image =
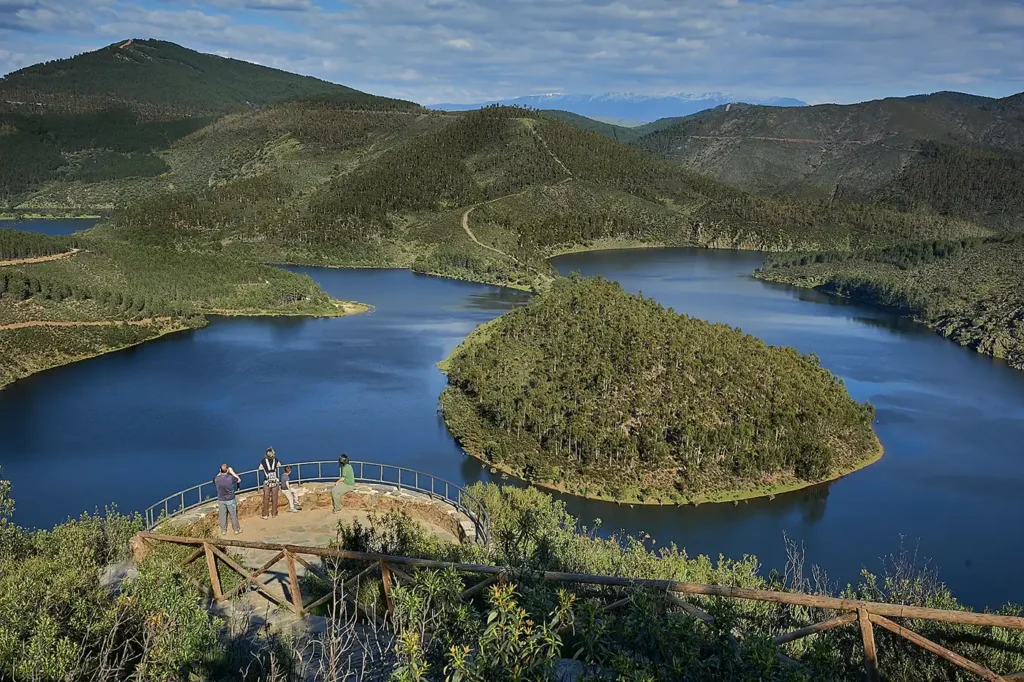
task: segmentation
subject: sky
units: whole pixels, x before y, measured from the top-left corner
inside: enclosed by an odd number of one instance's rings
[[[0,0],[0,73],[94,49],[128,38],[158,38],[196,49],[310,75],[378,94],[428,103],[474,102],[539,93],[597,94],[616,91],[643,94],[720,92],[738,95],[796,97],[812,103],[847,102],[941,90],[957,90],[998,97],[1024,91],[1024,0],[441,0],[140,0]]]

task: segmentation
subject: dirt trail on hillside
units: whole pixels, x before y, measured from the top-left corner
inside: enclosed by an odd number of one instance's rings
[[[0,266],[5,266],[45,262],[59,260],[72,256],[82,250],[76,248],[69,251],[58,254],[20,259],[0,260]]]
[[[166,322],[172,319],[169,317],[160,317],[158,318],[147,318],[139,320],[123,321],[27,321],[0,325],[0,331],[36,327],[44,327],[48,326],[55,327],[94,326],[113,326],[118,325],[143,326],[159,322]]]
[[[476,244],[481,247],[496,253],[512,260],[518,263],[518,259],[496,248],[483,243],[475,235],[472,231],[469,225],[469,216],[478,207],[503,199],[508,198],[504,196],[494,199],[492,199],[470,207],[462,214],[461,221],[462,227],[471,240]]]

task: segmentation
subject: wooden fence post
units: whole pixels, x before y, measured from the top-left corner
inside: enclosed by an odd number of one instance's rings
[[[394,612],[394,602],[392,596],[392,586],[391,573],[387,564],[382,559],[380,562],[380,567],[388,614],[389,616],[393,616]]]
[[[865,657],[864,662],[867,682],[879,682],[879,668],[872,624],[868,612],[862,608],[858,608],[858,619],[862,635]]]
[[[215,556],[212,547],[209,542],[203,541],[203,548],[213,593],[214,600],[219,602],[223,600],[223,595]]]
[[[295,555],[286,548],[284,551],[289,577],[289,590],[294,611],[301,617],[303,614],[303,599],[297,575],[295,560]]]

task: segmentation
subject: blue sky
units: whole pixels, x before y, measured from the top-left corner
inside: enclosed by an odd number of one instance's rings
[[[284,0],[0,0],[0,74],[41,61],[88,51],[127,37],[165,39],[196,49],[308,74],[375,93],[411,99],[422,103],[478,101],[545,92],[598,93],[724,92],[744,96],[794,96],[810,102],[843,102],[948,89],[1000,97],[1024,90],[1024,0],[559,0]]]

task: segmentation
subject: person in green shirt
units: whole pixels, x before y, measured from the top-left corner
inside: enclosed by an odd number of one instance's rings
[[[339,463],[340,477],[332,489],[332,499],[333,511],[336,513],[342,510],[342,501],[344,496],[353,489],[355,484],[354,469],[349,463],[349,457],[344,453],[339,459]]]

